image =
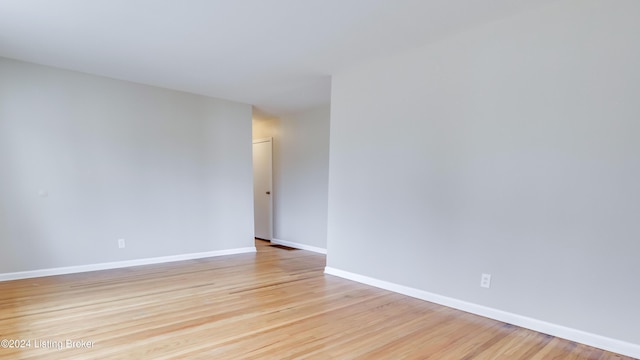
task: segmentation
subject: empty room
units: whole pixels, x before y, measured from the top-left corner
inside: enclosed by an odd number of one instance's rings
[[[640,353],[640,0],[621,0],[0,0],[0,359],[638,359]]]

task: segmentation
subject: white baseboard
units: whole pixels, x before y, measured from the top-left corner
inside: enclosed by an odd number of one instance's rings
[[[271,240],[272,243],[285,246],[291,247],[303,250],[306,250],[322,254],[327,254],[327,250],[326,249],[300,243],[276,239],[275,238]]]
[[[94,264],[75,266],[35,270],[0,274],[0,281],[6,281],[41,277],[85,272],[138,266],[188,260],[228,255],[245,253],[256,252],[256,247],[245,247],[232,249],[176,255],[160,257],[131,260]]]
[[[325,267],[325,273],[409,296],[496,320],[576,342],[635,358],[640,358],[640,345],[606,337],[524,316],[452,298],[409,287],[329,267]]]

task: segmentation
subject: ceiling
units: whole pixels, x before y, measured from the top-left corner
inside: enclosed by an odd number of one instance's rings
[[[0,0],[0,56],[115,78],[253,104],[261,112],[272,115],[282,115],[329,102],[331,75],[368,60],[422,45],[476,26],[551,3],[557,0]]]

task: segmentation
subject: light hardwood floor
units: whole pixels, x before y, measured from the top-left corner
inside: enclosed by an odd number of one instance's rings
[[[324,274],[325,256],[301,250],[288,250],[270,246],[268,242],[256,241],[258,254],[245,254],[165,264],[0,283],[0,339],[31,339],[30,348],[0,350],[0,359],[292,359],[296,358],[327,359],[632,359],[593,348]],[[90,349],[65,349],[67,340],[95,342]]]

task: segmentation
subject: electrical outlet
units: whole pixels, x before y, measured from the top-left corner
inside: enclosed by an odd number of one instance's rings
[[[118,247],[121,249],[126,247],[125,240],[126,239],[118,239]]]
[[[484,288],[490,288],[491,280],[491,274],[482,274],[481,279],[480,286]]]

